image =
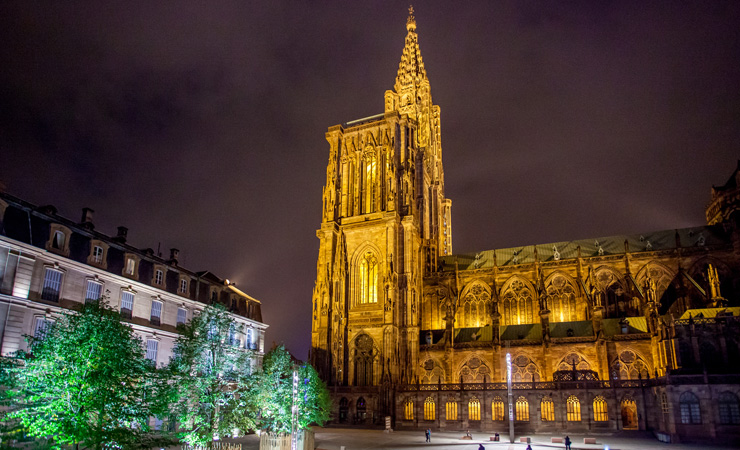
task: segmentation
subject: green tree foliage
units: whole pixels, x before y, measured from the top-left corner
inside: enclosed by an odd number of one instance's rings
[[[250,397],[246,395],[251,364],[252,353],[231,341],[231,337],[236,330],[237,324],[221,304],[205,307],[203,312],[181,327],[169,367],[172,388],[171,395],[172,406],[182,430],[179,437],[191,445],[206,445],[216,437],[231,434],[235,427],[244,430],[254,427],[250,418],[256,415],[251,411],[256,408]]]
[[[258,425],[262,430],[272,433],[290,433],[292,428],[292,412],[293,402],[295,397],[298,414],[298,429],[304,429],[313,424],[321,425],[328,420],[331,403],[328,390],[325,385],[311,365],[294,361],[283,345],[272,348],[264,357],[262,370],[254,376],[250,393],[260,408],[258,420]],[[295,369],[297,377],[297,393],[293,394],[293,377]]]
[[[157,387],[160,381],[151,362],[146,360],[142,342],[134,334],[131,327],[121,321],[120,314],[108,306],[104,299],[83,305],[78,312],[66,312],[55,322],[46,327],[38,337],[27,336],[28,352],[18,352],[16,361],[3,365],[3,381],[8,388],[5,392],[3,401],[8,410],[2,421],[12,424],[20,422],[29,435],[48,439],[49,444],[54,448],[72,444],[98,449],[105,445],[113,445],[125,448],[136,447],[136,442],[147,429],[147,422],[150,416],[157,413]]]

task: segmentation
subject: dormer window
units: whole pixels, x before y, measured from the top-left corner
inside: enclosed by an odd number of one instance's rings
[[[51,224],[50,231],[49,240],[46,245],[47,250],[66,256],[69,256],[69,241],[71,234],[71,230],[59,224]]]
[[[125,273],[128,275],[133,275],[135,270],[135,260],[132,258],[127,258],[126,260],[126,264]]]
[[[183,295],[186,295],[188,291],[188,283],[187,279],[183,278],[181,278],[180,281],[179,293]]]
[[[65,235],[62,231],[59,230],[55,231],[52,240],[52,248],[59,250],[63,250],[65,245],[66,237]]]
[[[139,260],[135,255],[126,253],[124,257],[124,262],[123,275],[132,278],[137,279],[138,273],[138,266]]]
[[[88,264],[89,264],[105,269],[107,268],[107,262],[106,260],[108,248],[107,244],[97,239],[93,239],[90,243],[90,253],[88,256]]]

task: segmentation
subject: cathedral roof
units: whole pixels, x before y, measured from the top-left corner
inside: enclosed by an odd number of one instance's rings
[[[693,247],[709,247],[726,244],[729,240],[722,226],[700,226],[675,230],[668,230],[632,235],[623,235],[531,245],[451,255],[441,257],[442,271],[455,271],[456,261],[460,270],[508,266],[512,265],[533,263],[536,259],[542,262],[573,259],[580,257],[586,258],[607,255],[618,255],[627,252],[634,253],[675,249],[679,245],[684,248]]]
[[[740,307],[725,307],[721,308],[712,308],[690,309],[684,312],[682,316],[678,320],[688,320],[690,317],[694,319],[705,318],[713,318],[719,315],[740,316]]]
[[[416,22],[413,13],[412,6],[409,10],[409,16],[407,20],[407,35],[405,39],[405,45],[403,50],[394,88],[398,92],[402,86],[414,85],[417,86],[427,79],[427,75],[424,66],[418,43],[418,36],[416,32]]]

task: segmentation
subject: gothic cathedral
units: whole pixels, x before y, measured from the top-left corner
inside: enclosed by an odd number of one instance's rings
[[[433,104],[430,85],[419,48],[415,17],[410,9],[404,46],[393,91],[386,91],[384,113],[328,128],[329,151],[321,226],[317,233],[320,243],[313,300],[310,360],[331,389],[336,405],[332,421],[350,424],[380,424],[390,417],[394,427],[495,431],[513,421],[520,432],[587,432],[595,430],[651,430],[677,442],[709,435],[714,440],[740,442],[740,376],[729,362],[740,357],[740,164],[725,185],[713,188],[706,226],[482,251],[470,254],[452,254],[451,201],[445,197],[439,106]],[[512,395],[508,395],[507,378],[512,379]]]
[[[435,266],[438,256],[451,253],[451,201],[445,198],[440,123],[440,108],[433,103],[430,86],[419,48],[415,20],[412,14],[407,20],[407,36],[393,91],[385,92],[385,113],[328,128],[326,135],[330,148],[326,184],[323,194],[323,220],[317,235],[320,241],[316,286],[313,296],[312,361],[330,384],[365,386],[375,386],[383,382],[399,383],[410,380],[413,374],[408,369],[418,360],[420,308],[424,272]]]

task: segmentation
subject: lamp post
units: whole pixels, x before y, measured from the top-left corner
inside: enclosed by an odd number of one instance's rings
[[[509,420],[509,433],[510,443],[514,443],[514,415],[513,402],[512,379],[512,368],[511,355],[509,351],[509,343],[507,340],[507,352],[506,356],[507,368],[507,384],[508,398]]]
[[[291,450],[297,450],[298,415],[298,373],[297,368],[294,368],[293,373],[292,401],[292,415],[291,438]]]

